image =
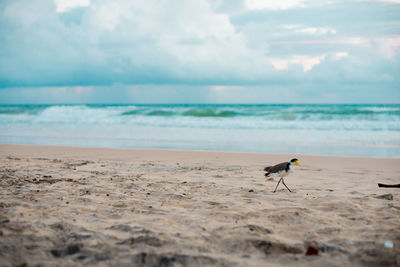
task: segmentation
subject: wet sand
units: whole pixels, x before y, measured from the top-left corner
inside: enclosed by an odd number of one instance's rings
[[[400,266],[400,188],[378,188],[377,183],[400,184],[400,159],[380,159],[370,158],[256,154],[213,152],[111,149],[10,145],[0,145],[0,266],[219,266]],[[284,181],[295,192],[291,193],[281,184],[276,193],[272,193],[277,183],[264,177],[263,167],[294,158],[299,158],[301,166]]]

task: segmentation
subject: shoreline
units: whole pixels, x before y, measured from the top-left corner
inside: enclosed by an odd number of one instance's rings
[[[52,149],[50,148],[59,149],[77,149],[110,150],[132,151],[155,152],[159,151],[168,152],[174,152],[213,153],[239,154],[248,155],[263,155],[268,157],[271,156],[288,156],[292,155],[309,157],[340,158],[370,159],[380,159],[399,160],[400,157],[380,157],[362,156],[340,155],[315,154],[293,153],[277,153],[255,152],[232,151],[216,150],[209,150],[177,149],[149,148],[132,148],[112,147],[104,146],[106,147],[87,146],[65,145],[54,145],[32,144],[1,143],[0,142],[0,147],[4,146],[27,147],[34,147],[38,148],[42,147]]]
[[[131,266],[158,266],[164,264],[170,266],[263,266],[315,266],[378,265],[395,266],[400,264],[400,190],[395,188],[378,188],[377,183],[399,183],[400,159],[271,154],[161,150],[144,150],[0,144],[0,260],[4,266],[26,265]],[[281,184],[276,193],[272,193],[278,179],[266,179],[262,170],[267,165],[289,160],[296,156],[302,165],[284,180],[294,192],[290,193]],[[312,256],[305,255],[310,246],[318,250],[318,255]]]

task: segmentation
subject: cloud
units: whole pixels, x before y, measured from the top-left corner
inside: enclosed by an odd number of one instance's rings
[[[315,34],[336,34],[337,32],[337,30],[336,29],[321,27],[305,27],[300,24],[283,24],[285,25],[281,25],[281,28],[288,30],[293,30],[293,31],[298,33]]]
[[[283,24],[285,25],[281,25],[281,28],[290,30],[295,29],[297,29],[301,27],[301,25],[299,24]]]
[[[16,1],[2,0],[0,6],[0,88],[23,87],[50,88],[62,96],[62,91],[67,92],[72,102],[90,96],[97,102],[96,91],[106,100],[112,94],[104,88],[108,86],[121,93],[121,101],[134,95],[140,99],[151,99],[155,92],[168,98],[168,94],[163,94],[154,87],[178,86],[180,90],[168,89],[169,94],[178,98],[180,93],[185,101],[190,93],[206,100],[208,95],[200,94],[200,87],[211,95],[226,96],[231,92],[245,91],[245,88],[257,86],[259,93],[264,85],[269,90],[286,90],[290,96],[293,87],[309,88],[315,94],[327,84],[338,84],[339,88],[346,84],[361,84],[367,87],[385,86],[399,88],[399,46],[400,6],[380,2],[295,0],[291,1],[201,0],[170,1],[142,0],[133,1],[125,0],[67,1],[39,0],[35,1],[23,0]],[[132,85],[135,89],[123,89]],[[189,88],[185,94],[184,85]]]
[[[303,71],[306,72],[310,71],[315,66],[319,64],[325,59],[326,55],[309,56],[305,55],[293,55],[288,58],[269,58],[268,61],[278,70],[286,70],[288,69],[290,64],[297,64],[302,66],[303,67]]]
[[[303,1],[299,0],[282,0],[278,1],[270,0],[247,0],[246,3],[246,7],[251,10],[262,9],[269,9],[276,10],[287,9],[301,6]]]
[[[299,29],[298,31],[303,33],[316,34],[336,34],[337,31],[335,29],[323,28],[313,27],[309,27],[307,28]]]
[[[400,0],[367,0],[365,1],[379,2],[383,3],[396,4],[400,4]]]
[[[172,83],[229,81],[234,77],[241,77],[245,80],[251,80],[262,74],[268,66],[257,66],[262,61],[259,57],[259,52],[248,48],[242,34],[236,31],[227,14],[215,13],[212,6],[206,1],[184,1],[174,4],[156,1],[114,1],[105,0],[93,2],[88,6],[78,24],[64,24],[55,11],[55,6],[49,1],[9,3],[6,8],[14,7],[9,17],[1,22],[7,37],[1,47],[9,55],[0,59],[0,64],[7,67],[0,71],[0,83],[4,86],[38,84],[60,85],[67,83],[83,85],[94,84],[129,83]],[[43,10],[35,15],[21,28],[19,22],[27,17],[26,12],[37,5]],[[244,75],[245,70],[254,66],[258,67],[256,71]]]
[[[59,13],[67,12],[71,10],[72,9],[79,7],[86,7],[90,5],[90,0],[54,0],[56,4],[56,11]]]
[[[337,52],[333,55],[333,59],[335,60],[339,60],[348,56],[350,55],[346,52]]]
[[[289,45],[341,45],[362,46],[369,45],[371,41],[371,39],[369,39],[361,37],[350,37],[346,38],[342,38],[322,39],[303,39],[299,40],[279,41],[273,41],[268,44],[274,46]]]
[[[374,38],[373,42],[376,42],[379,47],[379,51],[386,57],[389,59],[394,59],[397,57],[399,48],[400,48],[400,35],[393,35],[389,36],[382,36]]]

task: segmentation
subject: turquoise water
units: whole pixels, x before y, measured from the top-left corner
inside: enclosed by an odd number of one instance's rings
[[[378,157],[400,157],[400,105],[232,105],[203,105],[184,104],[180,105],[0,105],[0,143],[59,145],[101,147],[204,150],[276,153],[336,155]]]

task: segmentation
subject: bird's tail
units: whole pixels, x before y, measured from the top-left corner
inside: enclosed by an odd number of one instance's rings
[[[272,166],[268,166],[264,168],[264,172],[265,170],[266,172],[265,176],[268,177],[270,175],[269,171]]]
[[[265,170],[267,173],[272,166],[268,166],[264,168],[264,172]]]

